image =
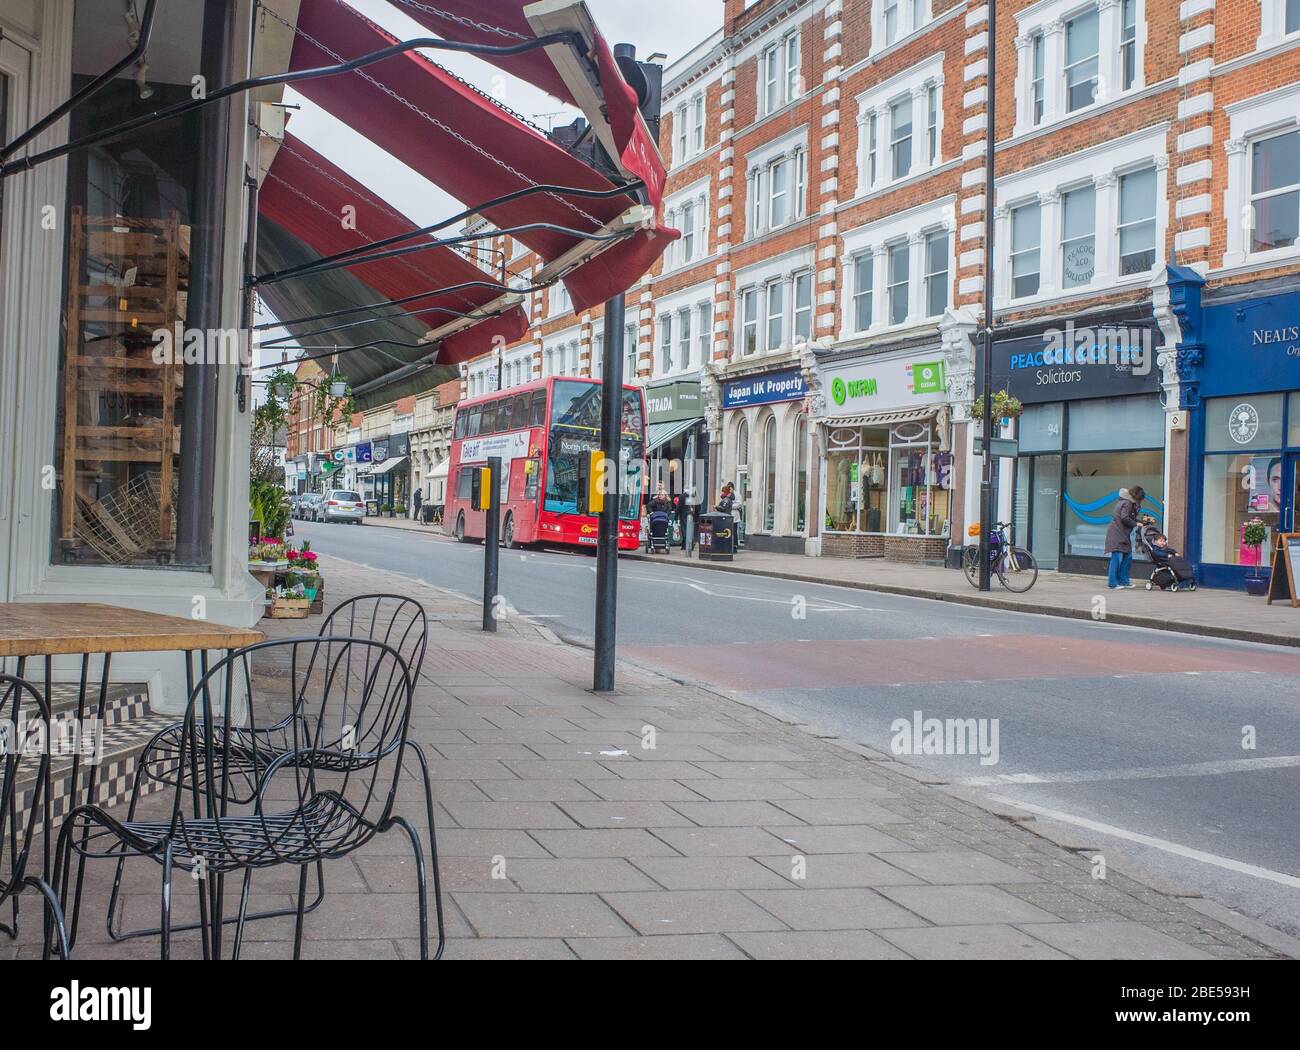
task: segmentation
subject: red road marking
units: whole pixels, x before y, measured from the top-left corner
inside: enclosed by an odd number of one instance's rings
[[[963,636],[941,639],[827,640],[684,646],[625,646],[624,654],[646,665],[677,671],[692,678],[728,688],[755,690],[876,684],[1014,680],[1196,672],[1267,672],[1300,675],[1300,653],[1251,652],[1193,646],[1163,645],[1017,634],[986,637]]]

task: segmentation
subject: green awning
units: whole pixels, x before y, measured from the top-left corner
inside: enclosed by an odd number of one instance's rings
[[[695,417],[683,420],[679,420],[660,423],[650,423],[647,432],[647,453],[669,442],[702,421],[702,417]]]

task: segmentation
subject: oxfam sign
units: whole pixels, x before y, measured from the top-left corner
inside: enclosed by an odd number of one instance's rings
[[[834,406],[830,414],[846,414],[867,411],[896,409],[941,402],[946,398],[946,375],[942,359],[894,358],[838,369],[830,374],[830,396]]]

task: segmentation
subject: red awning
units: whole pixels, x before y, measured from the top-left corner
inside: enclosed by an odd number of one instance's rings
[[[579,57],[565,44],[508,57],[492,57],[487,60],[564,102],[580,108],[623,171],[646,182],[650,203],[657,208],[661,198],[665,169],[657,147],[642,118],[635,93],[625,81],[614,59],[612,49],[595,25],[582,1],[537,3],[532,0],[439,0],[437,8],[394,0],[405,14],[444,38],[494,45],[511,44],[561,30],[576,31],[584,40],[588,52]],[[600,134],[608,129],[609,139]]]
[[[299,82],[296,89],[468,206],[538,185],[556,185],[603,191],[615,187],[608,179],[447,71],[417,53],[407,52],[351,73]],[[503,229],[541,222],[577,231],[529,230],[513,235],[547,261],[539,279],[562,275],[578,312],[632,286],[678,234],[659,225],[627,196],[596,200],[557,193],[536,195],[480,211],[490,223]],[[391,46],[397,40],[340,0],[303,0],[290,68],[298,70],[330,65]],[[625,230],[629,221],[642,227],[610,244],[589,236]],[[514,3],[475,5],[481,21]]]
[[[259,191],[259,212],[280,225],[324,257],[413,231],[416,227],[337,166],[288,132]],[[393,258],[354,264],[347,268],[383,299],[398,299],[472,282],[499,283],[499,274],[488,273],[451,248],[438,247]],[[446,339],[439,360],[449,364],[477,356],[491,349],[495,335],[512,342],[522,337],[528,327],[527,315],[517,304]],[[502,293],[491,288],[472,288],[423,297],[402,307],[405,311],[421,319],[427,328],[435,328],[464,314],[470,314],[499,299]],[[286,297],[291,299],[294,282],[313,280],[307,275],[284,282]],[[393,313],[387,308],[376,313]]]

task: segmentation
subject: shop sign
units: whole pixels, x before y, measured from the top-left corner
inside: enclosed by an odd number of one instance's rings
[[[1001,340],[994,343],[992,369],[994,390],[1004,389],[1025,404],[1120,396],[1158,392],[1160,381],[1159,369],[1155,365],[1155,332],[1151,322],[1119,321],[1077,326],[1072,320],[1061,327],[1046,329],[1033,335]],[[977,367],[977,393],[982,393],[982,368]],[[982,346],[977,355],[982,360]]]
[[[645,390],[648,419],[651,424],[703,417],[701,386],[698,381],[683,381],[650,388]]]
[[[353,447],[349,461],[361,464],[368,464],[372,462],[373,450],[372,442],[360,442]]]
[[[371,462],[375,465],[383,464],[389,457],[389,440],[386,438],[376,439],[372,442],[372,455]]]
[[[1300,293],[1289,293],[1205,307],[1202,340],[1206,346],[1200,388],[1202,396],[1230,396],[1234,394],[1300,389]]]
[[[410,446],[408,433],[395,433],[389,438],[388,445],[388,449],[389,457],[406,456],[410,455]]]
[[[521,430],[504,434],[497,434],[480,438],[468,438],[463,440],[461,446],[461,463],[470,463],[483,462],[492,457],[500,457],[504,462],[528,456],[529,450],[530,430]]]
[[[802,371],[797,368],[785,371],[750,377],[723,384],[722,409],[731,409],[801,399],[806,395],[806,386]]]
[[[907,357],[869,361],[829,371],[831,403],[828,409],[829,416],[846,415],[942,402],[946,399],[947,384],[944,363],[940,358]]]

